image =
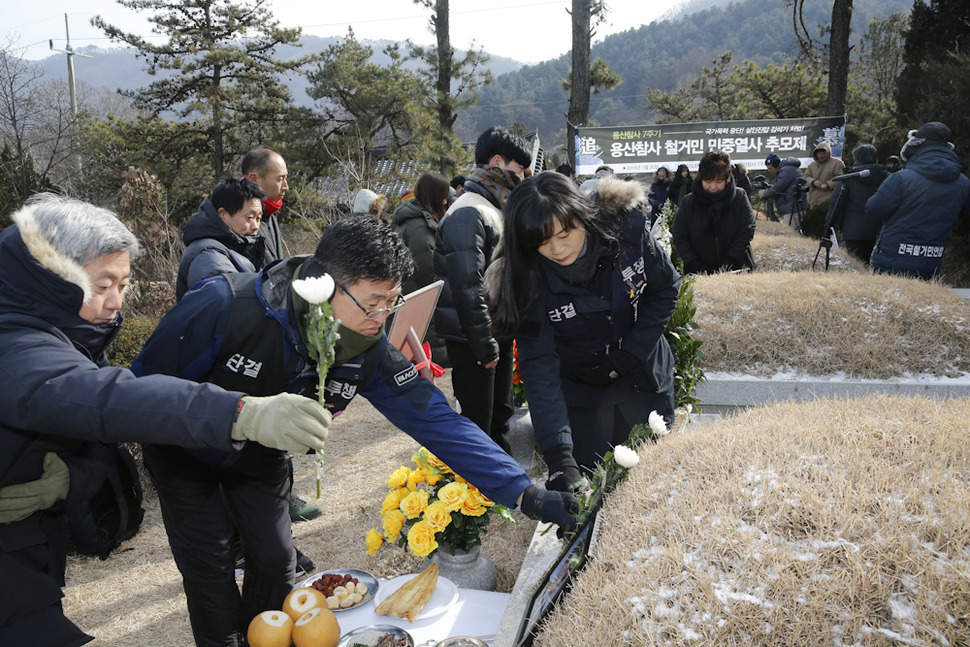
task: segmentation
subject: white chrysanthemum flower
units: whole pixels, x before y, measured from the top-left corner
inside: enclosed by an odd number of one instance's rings
[[[630,469],[639,463],[639,456],[636,451],[623,445],[619,445],[614,448],[613,453],[614,460],[621,466],[627,469]]]
[[[318,277],[312,277],[304,279],[293,280],[291,284],[293,289],[305,300],[311,304],[316,305],[328,302],[335,290],[335,283],[332,277],[328,273]]]
[[[664,435],[669,433],[669,431],[663,417],[655,411],[652,411],[649,415],[648,420],[648,424],[655,435]]]

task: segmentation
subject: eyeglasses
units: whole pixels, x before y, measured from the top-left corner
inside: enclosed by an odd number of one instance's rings
[[[370,310],[366,308],[341,284],[335,283],[353,302],[364,314],[365,320],[373,320],[383,316],[389,316],[405,305],[406,301],[402,294],[398,295],[394,305],[389,308],[385,308]]]

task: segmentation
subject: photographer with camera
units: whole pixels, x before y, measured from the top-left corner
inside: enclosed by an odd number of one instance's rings
[[[766,168],[777,177],[773,185],[759,189],[758,194],[761,199],[774,198],[775,208],[783,221],[796,229],[800,227],[800,222],[796,225],[793,221],[792,214],[796,208],[796,196],[795,191],[798,180],[802,178],[799,170],[801,163],[797,158],[791,157],[781,159],[776,153],[770,153],[765,160]]]

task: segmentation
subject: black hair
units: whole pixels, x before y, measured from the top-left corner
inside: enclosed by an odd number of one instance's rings
[[[557,172],[543,172],[525,180],[514,189],[503,205],[504,228],[502,241],[499,249],[496,282],[490,286],[489,311],[492,318],[492,332],[498,339],[511,339],[517,330],[522,316],[532,304],[538,292],[540,276],[538,248],[560,230],[582,227],[590,234],[596,233],[607,239],[613,238],[600,224],[596,206],[569,178]]]
[[[255,198],[261,201],[267,196],[266,192],[255,183],[247,178],[230,177],[223,180],[216,185],[209,196],[209,200],[216,209],[222,208],[230,215],[237,214],[243,207],[245,202]]]
[[[266,170],[273,155],[281,155],[271,147],[263,145],[256,148],[246,153],[241,162],[241,172],[243,176],[247,176],[251,173],[256,173],[261,176]]]
[[[475,156],[475,164],[480,165],[487,165],[494,155],[500,155],[506,162],[513,160],[528,170],[532,164],[532,148],[526,139],[500,126],[493,126],[483,132],[479,137],[476,143]]]
[[[459,174],[454,176],[450,182],[451,187],[457,190],[461,186],[465,184],[466,179],[464,175]]]
[[[705,180],[709,181],[713,180],[722,179],[726,180],[732,177],[731,161],[728,154],[719,150],[711,150],[704,154],[699,163],[698,176],[701,180]]]
[[[575,173],[575,170],[573,166],[566,161],[558,166],[555,171],[570,178],[574,177]]]
[[[333,277],[336,282],[348,287],[361,280],[391,281],[397,286],[415,270],[412,255],[390,225],[371,216],[350,216],[339,219],[325,229],[313,257],[316,265]]]
[[[431,171],[422,175],[415,184],[414,193],[414,199],[432,214],[437,222],[445,215],[445,206],[444,202],[449,196],[449,184],[444,175],[436,171]]]
[[[878,153],[876,148],[869,144],[862,144],[853,149],[852,154],[853,164],[873,164],[877,163]]]

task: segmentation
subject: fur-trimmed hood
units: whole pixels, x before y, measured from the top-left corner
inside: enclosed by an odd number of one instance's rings
[[[57,249],[35,216],[35,205],[27,205],[14,214],[11,218],[19,228],[21,238],[29,253],[39,265],[64,280],[81,288],[83,295],[83,302],[87,302],[93,294],[93,287],[87,271],[78,263],[65,255]]]
[[[589,196],[599,209],[601,218],[611,218],[625,212],[639,208],[646,202],[646,193],[642,184],[637,181],[627,181],[612,177],[608,177],[600,179],[597,188]]]
[[[15,224],[0,232],[0,314],[17,313],[41,318],[59,327],[79,324],[84,321],[78,314],[83,304],[94,292],[90,277],[81,265],[58,250],[53,243],[50,235],[35,216],[33,205],[27,205],[11,216]]]

